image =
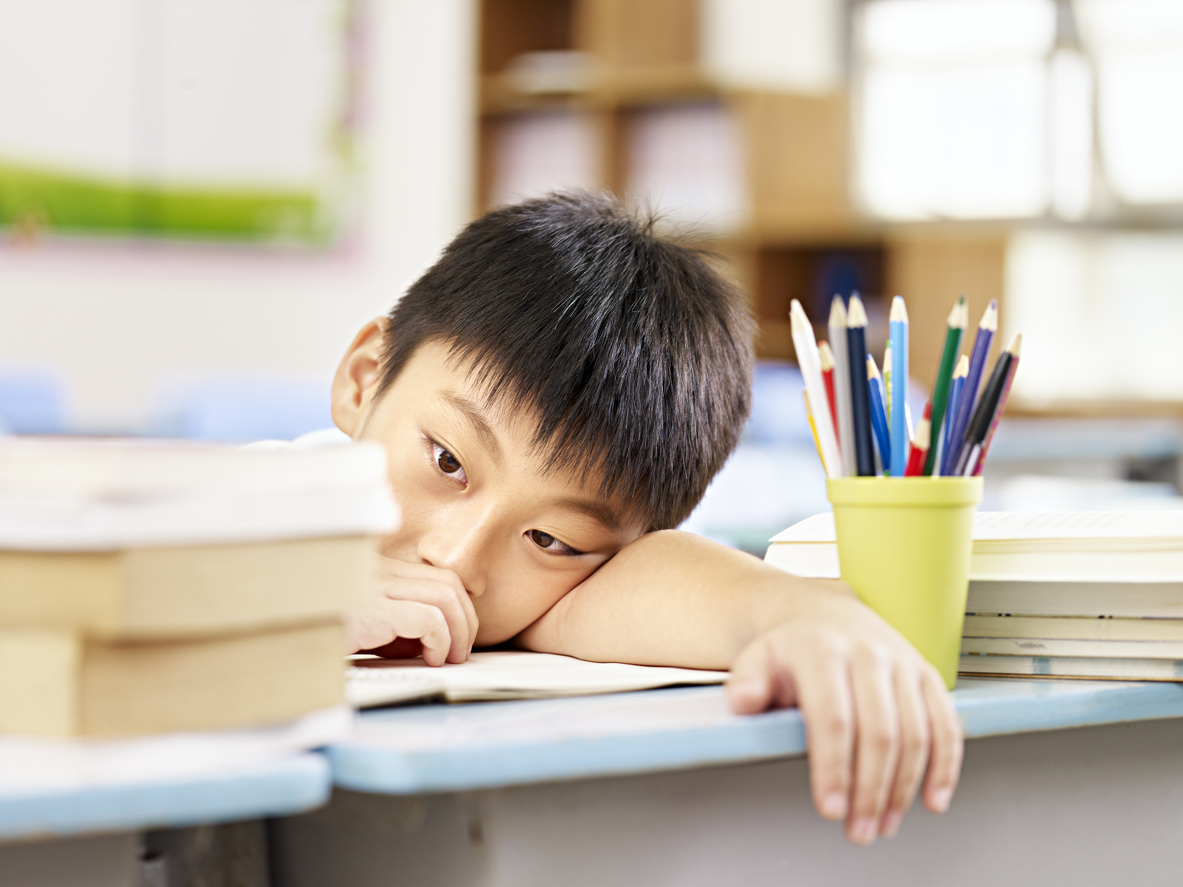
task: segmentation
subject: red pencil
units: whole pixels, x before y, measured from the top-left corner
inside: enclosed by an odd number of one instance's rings
[[[818,343],[820,363],[825,388],[830,409],[830,414],[834,424],[836,434],[838,434],[838,423],[835,394],[834,369],[834,353],[826,340],[822,340]]]
[[[909,459],[906,465],[904,477],[914,477],[923,475],[923,471],[931,441],[931,424],[932,402],[928,401],[923,416],[914,433]]]

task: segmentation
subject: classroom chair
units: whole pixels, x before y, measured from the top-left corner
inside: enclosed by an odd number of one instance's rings
[[[332,427],[329,404],[330,378],[298,375],[240,374],[168,379],[160,387],[145,430],[150,434],[208,441],[243,442],[262,440],[290,440],[310,431]]]

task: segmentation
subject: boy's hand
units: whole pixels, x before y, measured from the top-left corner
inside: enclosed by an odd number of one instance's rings
[[[847,835],[854,843],[869,844],[878,836],[894,836],[923,781],[923,800],[930,810],[943,813],[949,805],[960,771],[963,743],[960,723],[938,672],[890,626],[856,599],[850,589],[839,582],[817,582],[818,592],[795,601],[787,615],[769,617],[769,625],[735,657],[728,686],[730,704],[737,713],[755,713],[773,706],[798,705],[806,725],[813,802],[822,817],[845,821]]]
[[[528,649],[571,654],[583,659],[733,670],[728,692],[734,711],[751,714],[779,705],[798,705],[806,725],[813,799],[820,813],[829,819],[844,819],[850,840],[863,844],[894,833],[923,780],[923,801],[935,812],[948,807],[959,774],[963,745],[959,720],[939,675],[900,634],[858,600],[853,591],[842,582],[795,577],[747,555],[681,531],[649,533],[627,546],[517,638]]]
[[[452,571],[425,564],[409,563],[382,556],[380,560],[379,598],[365,611],[349,614],[346,619],[346,634],[350,652],[367,651],[394,657],[409,657],[421,654],[426,664],[435,666],[466,661],[477,635],[478,620],[471,600],[458,576]]]

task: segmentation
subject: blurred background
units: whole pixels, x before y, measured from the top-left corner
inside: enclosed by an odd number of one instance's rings
[[[236,441],[291,437],[328,425],[328,379],[355,330],[389,306],[467,220],[497,205],[564,187],[601,187],[661,211],[664,226],[706,245],[749,295],[760,329],[755,411],[744,442],[687,526],[757,552],[782,527],[826,507],[821,469],[811,444],[786,315],[796,297],[822,330],[830,296],[858,290],[868,305],[871,350],[881,352],[890,296],[904,295],[912,321],[913,410],[918,414],[936,369],[945,316],[960,293],[969,297],[971,331],[991,298],[1002,306],[997,348],[1023,332],[1023,359],[987,473],[986,509],[1180,508],[1183,427],[1183,153],[1183,4],[1170,0],[41,0],[0,0],[0,434],[149,434]]]

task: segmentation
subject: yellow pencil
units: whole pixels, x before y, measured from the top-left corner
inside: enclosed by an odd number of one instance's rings
[[[822,456],[822,450],[815,422],[810,407],[807,394],[803,391],[804,405],[808,422],[816,449],[824,467],[826,462]]]

